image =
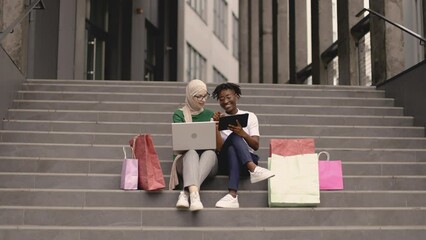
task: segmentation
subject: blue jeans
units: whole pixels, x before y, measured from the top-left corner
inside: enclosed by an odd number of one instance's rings
[[[257,165],[259,158],[256,154],[250,153],[247,144],[243,139],[243,138],[232,132],[228,137],[224,143],[219,154],[219,169],[223,172],[228,173],[229,177],[228,189],[238,190],[239,179],[241,175],[246,177],[248,174],[248,170],[246,164],[251,161]]]

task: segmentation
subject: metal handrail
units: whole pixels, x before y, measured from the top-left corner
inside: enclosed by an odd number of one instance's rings
[[[45,9],[45,4],[44,6],[43,0],[35,0],[34,2],[30,4],[26,11],[19,16],[14,22],[10,24],[11,25],[4,30],[5,31],[0,32],[0,43],[9,33],[13,32],[13,31],[18,24],[25,19],[26,16],[34,9]]]
[[[403,26],[388,19],[382,15],[372,10],[367,8],[363,8],[356,16],[357,17],[361,16],[364,12],[368,11],[369,13],[374,15],[389,23],[403,31],[420,40],[420,45],[425,46],[426,46],[426,38],[425,38],[419,34]]]

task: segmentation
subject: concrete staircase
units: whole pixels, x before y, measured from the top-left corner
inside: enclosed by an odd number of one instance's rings
[[[202,200],[206,208],[199,212],[179,211],[174,208],[179,191],[148,192],[119,190],[119,184],[122,156],[122,146],[128,146],[129,139],[139,133],[151,133],[168,183],[171,161],[171,115],[184,99],[185,83],[167,82],[28,80],[23,85],[2,124],[0,148],[0,240],[34,239],[79,240],[114,239],[272,239],[313,240],[396,239],[417,240],[426,238],[426,141],[423,128],[413,126],[413,117],[403,116],[403,109],[393,106],[394,100],[384,98],[384,93],[368,87],[275,85],[261,84],[241,84],[243,93],[239,103],[241,109],[252,111],[259,116],[261,135],[261,165],[266,166],[270,138],[315,138],[317,149],[329,151],[333,159],[341,159],[343,163],[345,191],[321,191],[321,206],[314,208],[267,208],[267,181],[251,185],[247,178],[241,181],[240,210],[216,209],[213,204],[226,193],[227,176],[219,176],[202,186]],[[219,105],[210,98],[206,107],[219,111]]]

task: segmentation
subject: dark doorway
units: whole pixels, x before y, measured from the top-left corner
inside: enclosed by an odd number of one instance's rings
[[[132,0],[86,0],[86,38],[85,77],[89,80],[109,80],[130,79],[130,47],[131,25],[131,12]]]

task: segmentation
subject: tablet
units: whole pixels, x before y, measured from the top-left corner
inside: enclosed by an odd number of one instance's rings
[[[228,125],[230,124],[233,125],[237,125],[236,120],[238,119],[239,122],[242,127],[246,127],[248,122],[248,118],[249,114],[247,113],[243,114],[239,114],[235,115],[223,116],[219,118],[219,130],[224,130],[228,129]]]

